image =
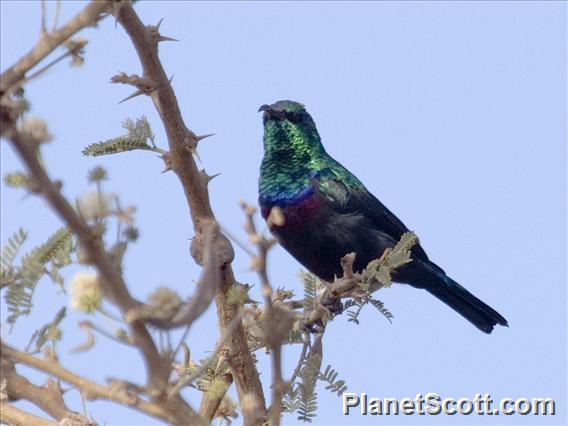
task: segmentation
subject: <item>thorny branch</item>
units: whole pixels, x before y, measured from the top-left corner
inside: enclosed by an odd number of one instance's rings
[[[215,219],[210,203],[207,186],[211,178],[203,170],[199,171],[193,157],[199,141],[203,139],[188,129],[182,118],[175,94],[158,57],[158,43],[169,39],[159,34],[159,26],[144,26],[130,4],[123,3],[117,13],[118,21],[125,29],[132,41],[140,59],[143,73],[142,77],[152,82],[150,95],[165,127],[169,146],[168,165],[179,178],[188,202],[190,213],[196,234],[192,241],[191,253],[198,264],[202,264],[204,256],[204,244],[203,227],[205,221]],[[255,363],[247,344],[246,337],[242,324],[238,324],[230,339],[231,354],[227,359],[237,386],[237,391],[241,402],[253,400],[257,410],[255,416],[243,409],[244,420],[246,424],[261,424],[264,416],[257,415],[266,411],[263,390]],[[227,296],[235,281],[230,265],[234,256],[233,248],[225,236],[217,232],[213,241],[214,252],[216,256],[215,263],[221,277],[221,284],[216,296],[217,310],[221,334],[225,332],[231,322],[238,314],[239,307],[228,303]]]
[[[132,298],[120,273],[105,251],[102,242],[93,231],[62,195],[57,185],[50,179],[38,158],[39,142],[17,128],[14,116],[5,112],[3,103],[2,108],[2,124],[4,136],[10,140],[14,148],[28,169],[31,176],[52,208],[69,226],[87,252],[90,262],[96,266],[100,274],[103,290],[106,296],[125,313],[138,306],[138,302]],[[68,38],[73,33],[84,27],[95,23],[104,9],[108,6],[108,2],[93,2],[63,27],[55,32],[42,38],[29,54],[24,57],[15,65],[2,74],[2,86],[7,90],[21,78],[30,67],[36,64],[48,53]],[[163,361],[145,325],[139,321],[133,321],[130,326],[134,341],[144,356],[149,377],[149,391],[157,395],[165,392],[170,369]]]
[[[42,141],[19,128],[16,123],[19,114],[10,99],[10,93],[13,87],[25,80],[25,73],[39,62],[48,54],[78,30],[86,26],[95,24],[104,10],[109,6],[111,2],[101,1],[91,3],[80,13],[60,29],[50,34],[45,34],[34,48],[16,64],[4,72],[1,77],[2,99],[2,134],[9,140],[28,170],[30,176],[52,208],[69,226],[86,252],[89,260],[98,269],[102,289],[106,297],[120,308],[124,316],[128,317],[128,313],[140,308],[140,304],[130,294],[119,270],[106,251],[102,241],[62,195],[58,186],[48,176],[39,159],[39,146]],[[147,393],[153,398],[160,399],[167,391],[171,363],[163,359],[143,321],[135,318],[129,324],[133,343],[140,351],[144,359],[148,375]],[[204,420],[178,395],[168,401],[168,406],[174,409],[169,416],[173,423],[180,424],[189,422],[193,424],[205,424]]]
[[[169,383],[171,358],[161,356],[147,328],[146,323],[166,329],[192,323],[209,305],[215,296],[221,334],[214,355],[220,354],[230,368],[230,372],[221,371],[218,377],[225,381],[222,392],[206,392],[202,400],[200,411],[208,421],[212,419],[233,379],[236,383],[245,424],[260,425],[266,418],[266,404],[261,383],[242,323],[242,307],[229,301],[228,292],[237,285],[230,265],[235,254],[228,238],[220,232],[209,202],[208,183],[213,177],[198,169],[194,159],[199,141],[210,135],[198,136],[185,126],[173,89],[158,58],[158,44],[171,38],[162,36],[159,31],[160,23],[154,26],[144,26],[128,1],[93,1],[83,11],[61,28],[50,33],[44,31],[41,39],[31,51],[1,75],[2,113],[2,130],[26,165],[39,190],[59,216],[67,223],[88,253],[89,261],[98,268],[105,297],[118,306],[129,323],[133,344],[140,349],[148,372],[147,388],[134,387],[122,381],[116,381],[108,387],[78,376],[62,367],[55,360],[43,360],[2,344],[3,373],[12,377],[7,391],[12,398],[26,398],[57,419],[68,418],[76,414],[68,409],[57,392],[48,398],[37,393],[40,389],[15,371],[14,361],[29,365],[76,387],[89,399],[108,399],[128,406],[174,424],[208,424],[179,396],[179,390],[204,371],[199,371],[180,380],[172,389]],[[124,100],[143,94],[150,96],[165,126],[170,151],[162,153],[168,168],[174,171],[182,184],[196,234],[191,246],[191,254],[197,263],[204,267],[194,298],[166,316],[155,315],[150,306],[140,303],[131,296],[120,272],[107,253],[101,240],[61,194],[60,189],[48,176],[38,158],[40,142],[18,128],[10,96],[16,89],[66,56],[78,53],[72,50],[26,78],[26,73],[76,32],[85,27],[96,23],[112,3],[113,12],[132,40],[142,64],[143,76],[119,74],[111,81],[134,86],[138,90]],[[290,382],[285,382],[282,376],[282,347],[298,315],[293,311],[303,305],[294,301],[286,302],[275,296],[266,269],[268,251],[275,241],[258,234],[253,220],[254,208],[243,205],[247,218],[246,230],[259,253],[253,258],[253,266],[260,278],[265,305],[263,316],[265,343],[270,348],[272,359],[272,403],[269,412],[271,425],[280,425],[282,395],[299,374],[304,359],[313,354],[321,355],[321,333],[317,337],[310,347],[310,336],[305,333],[301,357]],[[357,297],[366,288],[379,288],[382,284],[352,270],[354,254],[342,258],[343,276],[331,283],[317,299],[316,307],[304,321],[305,325],[323,323],[330,317],[330,307],[337,306],[342,297]],[[2,402],[3,417],[17,423],[52,424]],[[47,384],[55,390],[60,386],[50,378]],[[151,397],[150,401],[141,398],[138,394],[145,392]],[[74,418],[79,423],[90,424],[87,418]]]

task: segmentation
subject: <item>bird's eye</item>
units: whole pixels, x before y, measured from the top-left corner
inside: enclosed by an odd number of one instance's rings
[[[286,115],[286,117],[290,122],[295,123],[299,123],[303,121],[304,115],[300,112],[288,112]]]

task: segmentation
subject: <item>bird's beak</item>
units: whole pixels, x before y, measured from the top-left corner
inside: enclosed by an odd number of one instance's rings
[[[276,110],[271,107],[273,106],[267,105],[263,105],[259,108],[258,112],[264,112],[264,120],[275,118],[282,120],[286,119],[285,118],[282,112]]]

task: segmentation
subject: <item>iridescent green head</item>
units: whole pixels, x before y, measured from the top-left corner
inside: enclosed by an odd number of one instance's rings
[[[311,177],[326,165],[328,157],[323,147],[313,119],[307,112],[304,106],[297,102],[283,100],[270,105],[262,105],[259,110],[263,112],[264,135],[264,157],[261,165],[259,187],[262,201],[284,202],[294,199],[307,188]]]

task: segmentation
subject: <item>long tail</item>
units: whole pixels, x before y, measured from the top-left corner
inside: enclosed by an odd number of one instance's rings
[[[438,274],[439,278],[435,284],[427,286],[425,289],[430,293],[445,303],[465,318],[482,331],[489,334],[497,324],[508,327],[507,320],[496,311],[476,297],[458,283],[450,278],[446,275]]]

